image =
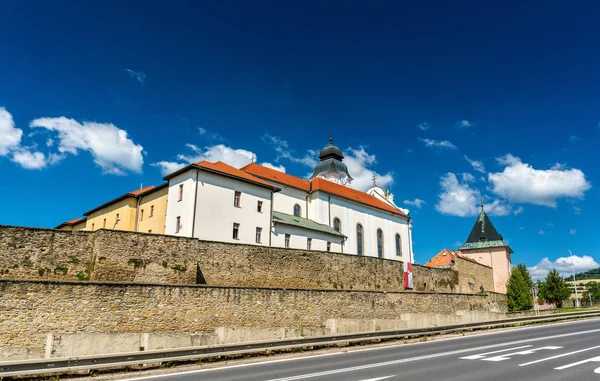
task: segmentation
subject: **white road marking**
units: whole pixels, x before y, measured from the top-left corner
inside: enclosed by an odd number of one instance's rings
[[[393,375],[389,376],[382,377],[376,378],[374,378],[363,380],[360,381],[378,381],[386,379],[393,377],[395,376]]]
[[[276,363],[315,359],[321,357],[346,354],[350,354],[357,351],[340,352],[316,355],[312,356],[283,359],[234,365],[208,369],[203,369],[174,373],[165,374],[126,379],[120,381],[133,381],[149,379],[172,377],[178,377],[184,375],[188,375],[207,372],[230,370],[236,368],[265,365]],[[426,359],[446,356],[463,353],[478,351],[506,346],[523,344],[528,343],[572,336],[583,335],[600,332],[600,328],[591,330],[574,332],[566,334],[561,334],[550,336],[545,336],[517,341],[464,349],[455,351],[441,353],[401,360],[398,360],[402,362],[416,361]],[[491,333],[480,334],[473,336],[468,336],[452,339],[450,338],[446,340],[456,340],[498,334],[503,332],[495,332]],[[382,349],[390,349],[389,345],[389,347],[373,348],[369,350]],[[541,328],[539,327],[522,328],[522,330]],[[571,324],[576,324],[580,322],[575,322]],[[420,343],[423,345],[427,343]]]
[[[592,362],[600,362],[600,356],[598,356],[585,360],[584,360],[569,364],[559,367],[553,368],[557,370],[562,370],[576,366],[587,363]]]
[[[543,350],[555,350],[563,348],[564,347],[558,346],[544,346],[546,347],[535,348],[527,350],[516,352],[501,355],[487,358],[483,358],[482,361],[488,361],[497,362],[507,360],[511,359],[510,358],[509,356],[520,355],[526,355],[535,353],[536,351]]]
[[[594,373],[599,374],[600,374],[600,367],[596,369],[595,369]]]
[[[523,346],[512,348],[489,352],[473,355],[458,358],[461,359],[474,360],[481,359],[485,357],[490,354],[494,354],[499,353],[521,349],[531,347],[534,345],[527,345]]]
[[[519,366],[526,366],[545,361],[550,360],[575,354],[595,349],[600,348],[600,346],[596,346],[594,347],[588,348],[575,351],[558,355],[542,359],[537,360],[522,364],[519,364]]]

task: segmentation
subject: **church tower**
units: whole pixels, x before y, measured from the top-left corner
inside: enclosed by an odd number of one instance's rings
[[[480,213],[466,241],[459,249],[461,255],[472,259],[485,265],[492,267],[495,289],[488,291],[493,291],[506,294],[506,286],[511,273],[512,266],[511,259],[512,250],[497,231],[486,213],[482,204]]]
[[[350,175],[346,166],[342,161],[344,157],[341,150],[337,147],[333,145],[333,140],[330,135],[329,144],[320,151],[319,157],[320,161],[317,165],[312,176],[311,175],[310,180],[317,178],[322,178],[348,187],[353,179]]]

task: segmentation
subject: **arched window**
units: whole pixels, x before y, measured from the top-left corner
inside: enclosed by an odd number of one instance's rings
[[[363,255],[363,228],[361,224],[357,224],[356,228],[357,246],[357,254],[359,255]]]
[[[336,217],[333,221],[333,227],[335,231],[340,232],[341,230],[341,223],[340,219]]]
[[[401,238],[400,234],[396,234],[395,238],[396,250],[396,255],[398,256],[402,256],[402,249],[401,242]]]
[[[294,216],[301,217],[301,209],[299,205],[297,204],[294,205],[293,214]]]
[[[383,233],[381,229],[377,229],[377,253],[379,258],[383,258],[384,243],[383,242]]]

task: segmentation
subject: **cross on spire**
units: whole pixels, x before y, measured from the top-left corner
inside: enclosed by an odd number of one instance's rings
[[[254,154],[252,154],[251,161],[251,163],[254,163],[256,159],[256,155]]]
[[[333,139],[332,135],[333,136],[332,132],[330,132],[329,143],[332,144],[333,144]]]
[[[374,188],[377,184],[376,183],[376,179],[377,181],[378,175],[375,173],[373,173],[372,178]]]
[[[484,207],[484,204],[483,197],[480,198],[481,202],[481,208],[483,211]]]

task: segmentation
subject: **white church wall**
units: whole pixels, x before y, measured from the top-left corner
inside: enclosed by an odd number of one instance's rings
[[[194,203],[196,170],[193,169],[174,177],[169,180],[168,197],[165,230],[165,234],[181,236],[191,237],[192,233],[192,222],[193,214],[191,213]],[[180,217],[180,228],[177,233],[177,217]],[[179,198],[180,192],[180,185],[183,185],[183,193],[181,199]]]
[[[203,171],[200,171],[198,187],[198,196],[195,230],[194,236],[200,239],[236,243],[255,244],[256,227],[262,228],[261,245],[269,246],[270,210],[271,190],[242,181]],[[233,239],[233,223],[239,223],[239,239]],[[241,192],[240,207],[234,206],[234,197],[235,191]],[[258,212],[257,207],[258,201],[262,201],[262,212]]]
[[[363,255],[377,257],[377,242],[376,233],[378,228],[382,228],[384,240],[383,257],[387,259],[409,261],[411,257],[410,252],[410,236],[408,222],[406,218],[398,216],[366,206],[323,192],[319,192],[311,199],[311,206],[315,209],[314,214],[317,222],[333,226],[334,217],[340,218],[341,224],[341,232],[348,237],[344,248],[346,253],[357,254],[357,240],[356,228],[359,223],[363,226]],[[395,236],[398,232],[401,237],[402,256],[396,256]]]
[[[307,217],[306,208],[306,198],[307,192],[302,191],[282,184],[274,183],[278,187],[282,190],[274,194],[274,210],[279,212],[288,214],[293,215],[294,205],[299,204],[301,211],[300,217],[307,218],[311,217]]]
[[[277,247],[285,247],[285,234],[290,234],[290,248],[305,250],[307,249],[307,238],[312,238],[311,246],[311,250],[323,251],[327,251],[327,242],[331,242],[331,252],[342,252],[342,245],[341,247],[342,238],[337,236],[321,232],[283,224],[275,224],[272,235],[272,246]]]

